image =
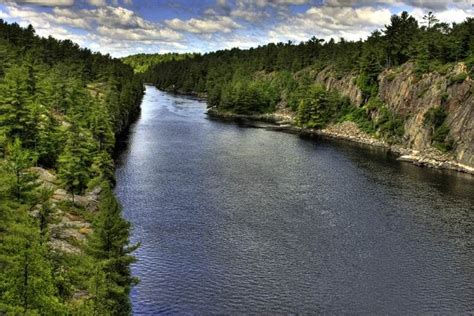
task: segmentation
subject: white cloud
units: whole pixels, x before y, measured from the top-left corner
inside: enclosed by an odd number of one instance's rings
[[[97,29],[97,33],[105,37],[109,37],[115,40],[142,41],[156,40],[167,41],[174,41],[179,40],[183,37],[180,34],[171,30],[149,29],[141,29],[139,28],[133,29],[115,28],[107,26],[99,26]]]
[[[107,4],[106,0],[87,0],[87,2],[91,5],[99,7],[102,6],[106,6]]]
[[[344,7],[365,6],[392,5],[398,6],[405,5],[413,7],[428,9],[433,10],[443,10],[451,6],[461,8],[467,9],[471,7],[471,0],[324,0],[324,4],[328,6]]]
[[[391,14],[390,10],[383,8],[378,9],[370,7],[366,7],[354,9],[346,7],[335,7],[324,6],[320,7],[313,7],[309,9],[304,13],[289,17],[270,30],[268,35],[274,42],[291,40],[298,41],[303,41],[308,39],[313,36],[325,39],[343,37],[350,40],[357,40],[368,36],[374,29],[382,27],[390,21]]]
[[[252,22],[256,22],[260,20],[269,16],[266,12],[264,12],[256,10],[236,9],[231,11],[230,15],[234,17],[243,19]]]
[[[59,7],[60,6],[71,6],[74,4],[74,0],[7,0],[4,2],[8,3],[27,4],[43,6]]]
[[[454,22],[455,23],[461,23],[467,18],[473,16],[468,11],[456,8],[451,8],[445,10],[434,12],[435,16],[442,22],[445,22],[449,24]],[[424,16],[426,15],[426,11],[419,8],[416,8],[409,13],[419,21],[422,21]]]
[[[136,51],[137,47],[164,47],[170,50],[183,50],[182,45],[183,35],[168,27],[145,20],[132,11],[121,7],[99,7],[94,9],[54,8],[48,11],[38,11],[33,8],[10,3],[6,7],[6,13],[1,13],[17,21],[24,26],[31,24],[35,27],[37,34],[44,37],[52,36],[58,39],[69,39],[83,46],[116,56],[126,54],[131,51]],[[77,29],[80,33],[72,30]]]
[[[237,6],[242,5],[250,6],[254,5],[259,7],[272,6],[279,6],[300,5],[312,2],[311,1],[311,0],[237,0],[236,2]]]
[[[222,17],[209,18],[199,19],[194,18],[187,20],[182,20],[177,18],[164,21],[167,25],[175,30],[183,31],[193,33],[211,33],[222,32],[226,33],[230,32],[235,29],[242,27],[234,21],[229,17],[224,16]]]
[[[39,12],[29,8],[25,8],[17,6],[9,6],[7,7],[9,14],[9,16],[13,18],[18,18],[23,20],[31,24],[36,28],[46,28],[51,26],[51,24],[60,24],[67,25],[80,28],[89,28],[88,23],[84,20],[78,17],[68,16],[56,16],[52,14],[44,12]]]
[[[132,0],[0,0],[4,5],[0,11],[0,17],[9,21],[16,21],[23,25],[32,24],[41,36],[53,36],[60,39],[68,38],[84,46],[115,56],[119,56],[141,51],[145,52],[194,51],[203,52],[234,47],[247,48],[265,44],[269,42],[305,41],[314,36],[326,39],[343,37],[348,40],[356,40],[367,37],[373,31],[389,23],[391,14],[406,9],[419,20],[429,10],[435,11],[435,15],[442,21],[451,22],[460,22],[473,15],[469,0],[438,1],[434,0],[264,0],[216,0],[217,5],[210,7],[200,7],[198,11],[203,13],[188,19],[182,18],[176,10],[175,18],[159,21],[152,21],[145,19],[132,9]],[[154,2],[160,9],[161,3],[166,3],[175,10],[185,9],[172,6],[171,1],[150,0],[149,7],[154,9]],[[305,12],[294,13],[292,6],[304,4]],[[186,12],[196,12],[195,7]],[[37,8],[38,4],[48,8]]]
[[[182,35],[171,29],[143,19],[134,12],[125,8],[119,7],[107,7],[109,6],[88,10],[84,9],[79,11],[66,8],[55,8],[53,12],[55,16],[60,22],[62,18],[66,24],[70,19],[74,21],[79,19],[85,23],[83,28],[94,31],[103,36],[107,36],[119,40],[133,40],[137,41],[152,40],[158,40],[173,41],[182,39]]]

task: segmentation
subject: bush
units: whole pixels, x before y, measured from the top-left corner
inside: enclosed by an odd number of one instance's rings
[[[397,74],[393,72],[391,73],[386,76],[387,81],[391,82],[396,78]]]
[[[445,94],[441,95],[441,104],[444,105],[449,98],[449,94],[447,93],[443,93]]]
[[[431,128],[431,133],[432,145],[442,151],[448,151],[453,148],[453,144],[452,140],[449,140],[448,137],[450,130],[446,122],[445,122],[447,115],[443,107],[433,107],[426,112],[424,118],[424,125]]]
[[[468,74],[464,72],[463,72],[461,73],[460,73],[451,77],[449,80],[449,86],[460,83],[464,82],[465,80],[468,76]]]
[[[306,93],[299,101],[297,121],[300,126],[311,128],[321,128],[332,122],[337,121],[337,119],[351,107],[349,99],[345,97],[341,97],[339,93],[325,90],[322,86],[310,86]]]
[[[472,55],[466,59],[465,63],[469,73],[469,76],[472,78],[474,78],[474,55]]]
[[[443,123],[447,116],[447,115],[444,108],[442,107],[433,107],[426,112],[424,116],[424,125],[429,127],[430,126],[434,127],[435,128],[439,127]]]
[[[366,100],[372,96],[376,96],[378,92],[378,85],[377,81],[372,78],[368,75],[364,73],[362,73],[357,77],[356,82],[356,84],[360,89],[365,100]]]

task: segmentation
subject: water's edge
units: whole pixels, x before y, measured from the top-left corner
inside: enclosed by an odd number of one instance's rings
[[[223,112],[219,111],[214,108],[209,108],[206,114],[211,118],[237,122],[251,127],[284,132],[308,136],[316,136],[324,138],[343,140],[368,146],[382,148],[397,157],[398,160],[411,163],[417,166],[439,169],[444,169],[474,175],[474,168],[460,163],[456,161],[434,153],[420,152],[398,145],[392,145],[385,142],[366,135],[354,134],[354,133],[331,129],[313,129],[303,128],[295,125],[293,118],[275,113],[249,115],[237,114],[229,112]]]

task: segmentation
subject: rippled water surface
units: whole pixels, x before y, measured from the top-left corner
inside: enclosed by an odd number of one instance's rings
[[[124,207],[124,214],[133,224],[133,242],[142,242],[133,271],[142,281],[132,292],[134,314],[181,313],[356,313],[423,314],[435,312],[456,314],[474,311],[474,251],[473,246],[474,206],[474,178],[465,175],[420,168],[396,161],[382,153],[341,142],[303,139],[294,135],[252,128],[206,119],[204,102],[168,94],[147,86],[140,118],[124,141],[117,172],[117,193]]]

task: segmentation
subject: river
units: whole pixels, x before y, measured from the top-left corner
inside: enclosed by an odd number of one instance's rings
[[[192,98],[168,94],[147,85],[140,117],[121,144],[122,150],[118,160],[116,192],[124,208],[124,216],[133,224],[132,241],[143,245],[135,252],[138,260],[132,267],[133,273],[142,280],[131,292],[134,315],[186,313],[200,314],[263,313],[429,314],[434,312],[456,314],[474,311],[474,257],[473,238],[474,216],[474,177],[453,172],[419,168],[408,163],[399,162],[379,150],[365,148],[345,142],[303,138],[290,134],[240,126],[206,118],[206,103]]]

